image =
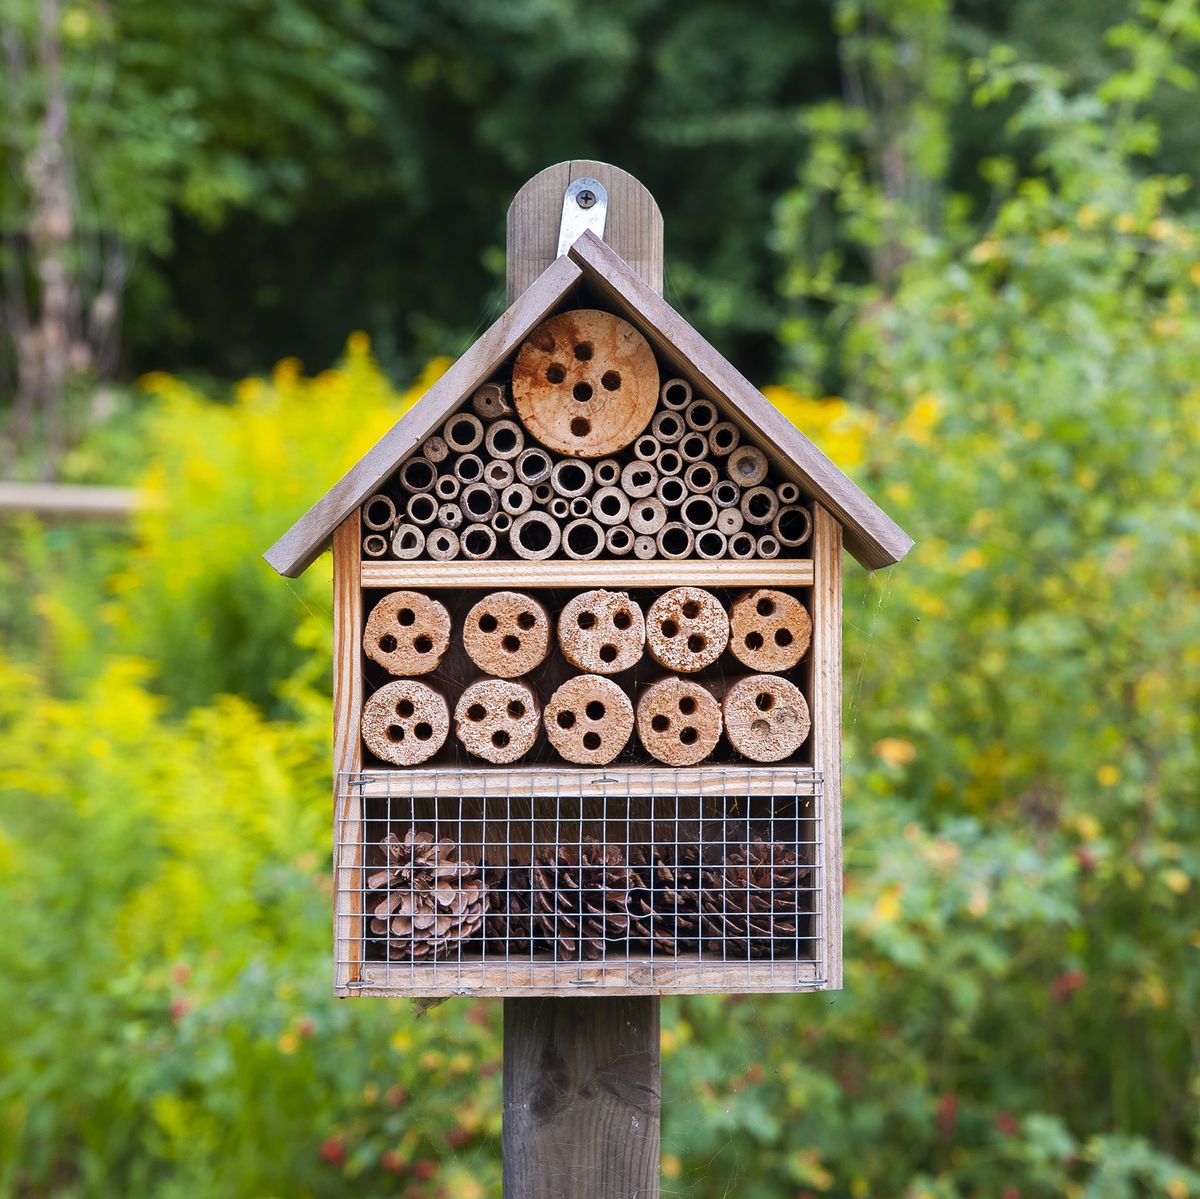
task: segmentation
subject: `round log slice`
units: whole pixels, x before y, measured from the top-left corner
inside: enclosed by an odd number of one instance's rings
[[[544,662],[548,652],[550,637],[550,620],[544,607],[530,596],[514,591],[499,591],[485,596],[472,607],[464,621],[462,631],[464,648],[474,664],[489,675],[509,680],[528,673]]]
[[[631,324],[607,312],[582,308],[553,316],[536,328],[519,350],[512,376],[513,401],[529,433],[542,444],[571,457],[602,457],[624,448],[646,429],[654,414],[659,388],[659,374],[654,355],[645,338]]]
[[[742,678],[727,691],[723,704],[726,735],[735,749],[748,759],[758,762],[776,762],[791,756],[805,740],[810,730],[810,717],[807,703],[798,688],[787,680],[774,675],[764,674]]]
[[[628,696],[611,680],[592,673],[571,678],[556,690],[545,707],[544,723],[550,742],[563,758],[570,762],[583,765],[605,765],[615,759],[627,743],[634,727],[634,712]]]
[[[558,637],[563,655],[572,666],[584,671],[607,675],[631,668],[643,657],[645,646],[645,624],[641,610],[626,593],[592,589],[575,596],[563,608],[559,616]]]
[[[663,667],[681,673],[693,673],[710,665],[718,659],[728,643],[729,621],[720,603],[714,595],[700,588],[685,586],[668,591],[655,600],[646,616],[648,648],[653,658]]]
[[[449,645],[451,628],[450,615],[445,606],[431,597],[415,591],[396,591],[386,595],[376,603],[368,618],[363,639],[363,648],[367,656],[395,675],[407,676],[426,674],[438,667]]]
[[[757,589],[740,594],[730,610],[730,648],[735,657],[746,666],[756,671],[783,672],[795,667],[807,651],[811,636],[811,619],[807,610],[799,599],[785,592],[769,589]]]
[[[525,682],[488,678],[473,683],[462,692],[455,709],[455,731],[459,740],[470,754],[497,764],[514,763],[532,748],[536,739],[541,716],[535,693]]]
[[[414,766],[433,756],[445,742],[449,729],[449,710],[444,697],[424,683],[411,679],[402,679],[388,683],[374,692],[365,702],[361,724],[362,738],[368,749],[382,760],[398,766]]]
[[[637,706],[636,727],[641,744],[655,759],[669,766],[681,767],[694,765],[704,760],[716,748],[723,726],[721,706],[711,693],[695,681],[672,676],[657,681],[642,693]]]

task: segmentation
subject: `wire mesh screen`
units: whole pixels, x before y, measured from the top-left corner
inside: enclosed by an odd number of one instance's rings
[[[700,770],[616,769],[605,771],[371,771],[340,776],[336,836],[339,975],[352,993],[431,994],[579,992],[588,988],[677,992],[817,989],[824,984],[824,829],[820,775],[810,769],[709,768]]]

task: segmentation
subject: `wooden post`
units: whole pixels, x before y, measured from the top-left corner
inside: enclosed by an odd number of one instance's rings
[[[507,1199],[657,1199],[659,1190],[660,1071],[659,1042],[660,1003],[656,996],[504,1000],[504,1193]],[[576,178],[597,178],[609,193],[605,239],[659,294],[662,290],[662,218],[650,194],[634,177],[605,163],[575,160],[547,168],[524,185],[510,207],[507,226],[508,300],[510,304],[555,256],[564,191]]]

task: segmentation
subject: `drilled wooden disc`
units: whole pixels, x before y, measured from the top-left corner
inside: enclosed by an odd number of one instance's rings
[[[513,401],[529,433],[541,443],[568,456],[591,458],[612,454],[630,444],[646,428],[654,414],[659,388],[659,371],[648,341],[631,324],[607,312],[582,308],[553,316],[536,328],[519,350],[512,377]]]

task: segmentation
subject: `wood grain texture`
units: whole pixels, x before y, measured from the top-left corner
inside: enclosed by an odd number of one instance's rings
[[[26,513],[45,518],[68,517],[90,519],[126,519],[138,511],[161,506],[160,499],[151,493],[117,487],[44,483],[0,482],[0,513]]]
[[[662,357],[683,375],[700,384],[700,390],[730,406],[742,432],[759,444],[769,446],[771,459],[782,474],[798,483],[825,506],[845,527],[847,548],[866,569],[876,569],[899,561],[914,542],[739,372],[651,288],[609,246],[589,232],[580,236],[568,254],[583,270],[586,279],[621,313],[628,316],[650,339]]]
[[[456,407],[469,398],[519,346],[530,331],[554,308],[565,299],[580,278],[580,269],[564,257],[553,262],[534,282],[361,459],[263,555],[280,574],[295,578],[315,559],[343,519],[377,489],[406,456],[435,432]]]
[[[492,559],[485,561],[394,561],[364,560],[361,565],[361,585],[365,588],[535,588],[578,587],[582,589],[692,586],[715,587],[807,587],[813,583],[812,559],[801,559],[686,561],[620,559],[583,562],[564,560],[529,561]]]
[[[658,1003],[647,999],[608,997],[588,1000],[523,998],[506,1001],[504,1017],[504,1194],[509,1199],[648,1199],[659,1194],[660,1075]]]
[[[358,581],[360,570],[360,515],[357,507],[341,522],[333,538],[333,603],[334,623],[333,666],[333,767],[334,799],[338,833],[334,869],[336,903],[334,937],[335,984],[340,989],[358,978],[362,944],[361,833],[361,797],[352,789],[338,787],[341,773],[361,770],[362,752],[359,728],[363,703],[363,685],[360,661],[362,634],[362,603]]]
[[[813,546],[815,581],[813,590],[812,669],[812,703],[814,768],[823,775],[824,858],[822,872],[824,916],[822,938],[828,988],[842,988],[842,834],[841,785],[842,751],[841,737],[842,701],[842,527],[822,505],[813,504]]]
[[[555,259],[565,190],[574,179],[590,177],[603,184],[609,196],[604,239],[654,291],[662,293],[663,267],[663,218],[651,194],[635,177],[610,164],[592,160],[574,160],[549,166],[527,182],[514,197],[507,215],[507,301],[512,304]]]

